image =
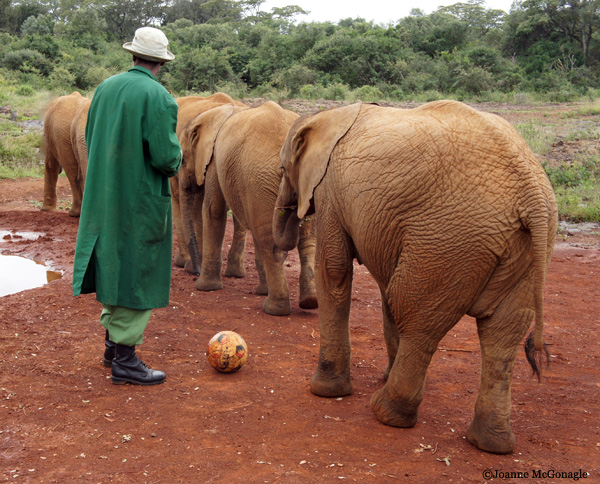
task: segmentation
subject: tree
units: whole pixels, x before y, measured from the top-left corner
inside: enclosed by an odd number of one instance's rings
[[[54,31],[54,27],[55,23],[50,15],[46,15],[40,14],[40,15],[28,17],[23,23],[20,30],[22,35],[52,35]]]
[[[520,30],[532,35],[529,40],[536,42],[542,38],[562,37],[566,41],[573,41],[579,46],[584,64],[589,65],[593,60],[590,54],[593,43],[598,43],[594,36],[600,29],[600,0],[524,0],[520,5],[523,15],[523,25]]]
[[[107,25],[105,19],[101,18],[98,12],[89,8],[82,8],[74,11],[69,17],[69,21],[64,24],[59,24],[58,30],[62,38],[71,42],[76,46],[89,48],[95,52],[100,51],[106,42],[105,35],[107,29]]]
[[[89,7],[98,11],[106,23],[108,32],[111,37],[119,42],[130,41],[134,34],[137,28],[145,26],[156,26],[162,24],[167,15],[167,0],[108,0],[104,1],[92,1]]]
[[[483,37],[491,30],[498,29],[502,27],[506,14],[504,11],[495,9],[485,9],[485,0],[468,0],[467,3],[458,3],[448,6],[439,8],[436,12],[450,14],[463,22],[476,32],[479,37]]]

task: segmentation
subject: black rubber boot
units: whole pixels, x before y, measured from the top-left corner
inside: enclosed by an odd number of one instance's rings
[[[112,375],[111,379],[113,384],[123,384],[128,383],[142,385],[152,385],[159,384],[165,381],[166,377],[165,373],[157,370],[149,369],[137,356],[135,350],[135,346],[129,346],[116,344],[116,352],[115,357],[112,363]]]
[[[112,362],[115,356],[115,348],[116,344],[109,340],[109,333],[106,329],[105,344],[105,348],[103,360],[103,365],[110,368],[112,366]]]

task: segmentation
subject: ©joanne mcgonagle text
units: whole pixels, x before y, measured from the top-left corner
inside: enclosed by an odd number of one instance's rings
[[[588,478],[589,473],[580,469],[573,471],[560,471],[552,469],[544,471],[545,470],[519,471],[506,471],[486,469],[482,473],[484,480],[497,478],[504,479],[527,479],[531,478],[544,479],[567,479],[575,481]]]

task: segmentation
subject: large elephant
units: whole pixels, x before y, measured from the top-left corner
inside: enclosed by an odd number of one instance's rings
[[[183,227],[180,204],[180,189],[189,187],[193,180],[183,179],[180,173],[170,179],[174,223],[177,236],[179,250],[174,259],[175,266],[185,267],[188,272],[195,274],[200,274],[201,252],[201,246],[198,245],[197,240],[201,240],[202,224],[191,224],[187,227]],[[192,96],[180,97],[176,99],[179,107],[176,133],[178,137],[189,122],[198,115],[206,111],[225,104],[230,104],[238,106],[246,106],[224,93],[219,92],[209,96]],[[234,277],[243,277],[245,273],[243,262],[246,233],[234,219],[234,239],[229,255],[226,275]],[[195,254],[193,263],[191,253]],[[202,211],[200,206],[197,211]]]
[[[518,348],[535,315],[533,342],[538,356],[543,347],[543,291],[557,227],[557,208],[552,188],[539,162],[519,134],[505,120],[452,101],[438,101],[410,110],[355,104],[301,118],[291,127],[281,152],[283,175],[273,219],[274,238],[279,247],[289,251],[297,242],[299,220],[316,212],[316,277],[321,338],[318,368],[310,383],[313,394],[330,397],[351,394],[349,327],[353,258],[366,266],[380,287],[384,330],[389,362],[385,385],[372,396],[371,408],[382,423],[400,427],[415,426],[418,408],[422,400],[426,371],[440,340],[466,313],[476,319],[482,357],[481,379],[474,417],[467,431],[468,440],[482,450],[504,454],[514,450],[515,440],[510,424],[510,396],[512,372]]]
[[[68,215],[76,217],[80,214],[87,164],[87,157],[85,161],[85,166],[81,165],[76,151],[85,149],[85,139],[82,138],[83,147],[73,145],[71,134],[72,123],[79,109],[85,106],[89,107],[90,99],[83,97],[78,91],[71,94],[57,98],[47,107],[44,117],[44,140],[45,162],[44,195],[42,210],[47,211],[52,211],[56,209],[57,199],[56,188],[59,172],[64,169],[70,184],[72,195],[72,205]],[[83,119],[83,129],[85,130],[85,119]]]
[[[298,115],[272,102],[268,102],[256,108],[237,107],[229,104],[205,112],[192,120],[182,133],[181,141],[185,155],[181,173],[185,179],[195,179],[195,187],[189,184],[187,192],[183,189],[180,201],[185,225],[191,225],[187,218],[200,215],[203,228],[202,270],[196,284],[197,289],[207,291],[221,289],[223,285],[221,278],[222,246],[228,207],[241,225],[252,232],[255,249],[255,256],[260,282],[256,290],[257,294],[269,294],[262,305],[265,312],[272,315],[288,315],[291,310],[289,291],[283,265],[285,253],[276,247],[272,232],[272,216],[281,177],[279,153],[288,130]],[[314,264],[315,240],[311,222],[307,222],[301,227],[298,247],[301,265],[299,306],[303,308],[315,308],[317,303],[314,282]],[[197,187],[203,188],[202,212],[197,211]]]

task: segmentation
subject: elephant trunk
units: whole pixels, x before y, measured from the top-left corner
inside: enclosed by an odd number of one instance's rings
[[[273,234],[275,243],[281,250],[286,251],[292,250],[298,245],[299,239],[300,220],[297,215],[297,202],[292,195],[293,192],[285,176],[281,183],[278,197],[275,206],[273,217]]]
[[[185,244],[189,250],[191,267],[186,266],[186,270],[199,276],[201,268],[201,254],[195,230],[194,215],[194,208],[197,189],[195,191],[192,185],[188,180],[180,179],[180,202],[182,226],[183,232],[185,239]]]

